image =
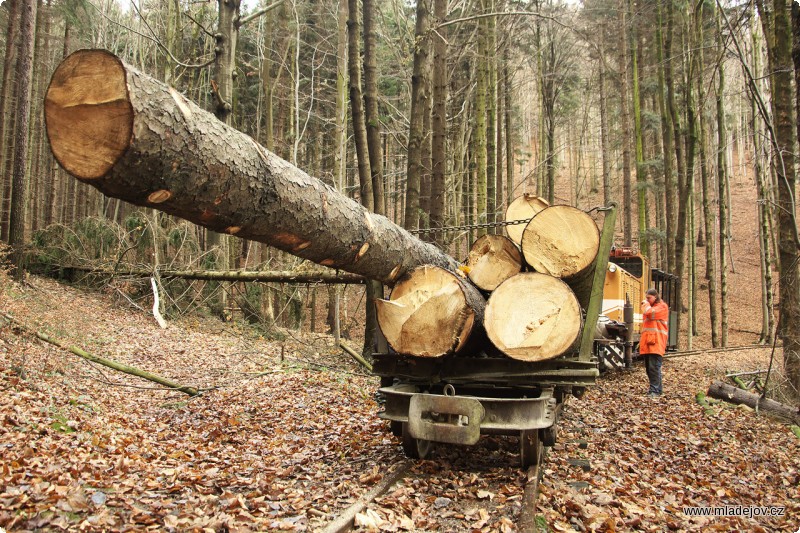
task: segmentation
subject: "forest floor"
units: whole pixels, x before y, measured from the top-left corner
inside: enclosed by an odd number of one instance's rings
[[[30,327],[99,355],[158,373],[205,392],[192,398],[88,362],[37,339],[27,331],[0,319],[0,531],[75,529],[91,531],[155,530],[318,531],[352,502],[377,484],[392,466],[405,463],[400,441],[377,416],[376,379],[367,375],[325,335],[289,333],[285,341],[265,340],[252,328],[207,317],[185,317],[159,329],[151,315],[115,301],[112,294],[74,287],[36,276],[19,286],[0,273],[0,308]],[[753,348],[723,353],[706,353],[664,361],[665,396],[655,401],[644,396],[646,379],[640,363],[632,371],[605,376],[581,398],[567,403],[557,445],[549,452],[540,485],[539,522],[551,531],[797,531],[800,526],[800,441],[785,425],[748,410],[717,402],[705,410],[694,397],[727,372],[766,369],[771,350]],[[515,531],[527,476],[518,466],[518,440],[510,437],[483,438],[475,447],[439,447],[430,459],[413,463],[408,476],[375,501],[359,519],[361,530],[410,531]],[[735,205],[753,207],[734,210],[736,274],[731,274],[731,346],[755,343],[760,329],[759,279],[753,220],[756,206],[746,187],[734,188]],[[682,508],[729,506],[770,511],[777,516],[689,517]],[[707,303],[698,302],[698,346],[708,346]],[[780,371],[780,348],[774,360]]]

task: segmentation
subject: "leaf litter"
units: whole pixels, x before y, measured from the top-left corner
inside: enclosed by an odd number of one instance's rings
[[[249,329],[203,317],[182,319],[161,330],[147,314],[120,308],[106,296],[33,277],[29,287],[6,291],[0,306],[31,326],[92,351],[206,390],[200,397],[191,398],[91,364],[37,340],[8,324],[0,328],[0,527],[10,531],[73,529],[87,531],[318,531],[383,478],[389,466],[404,459],[399,441],[378,418],[377,379],[367,376],[323,336],[304,334],[285,342],[267,341]],[[643,396],[645,380],[642,369],[605,377],[580,400],[571,400],[561,420],[559,442],[549,453],[540,488],[538,511],[551,531],[796,531],[800,524],[800,443],[782,423],[718,403],[709,412],[694,402],[694,395],[728,368],[753,369],[764,365],[766,350],[753,350],[665,361],[665,396],[655,402]],[[357,531],[516,531],[527,474],[518,468],[518,439],[511,437],[483,437],[475,447],[437,447],[430,459],[413,463],[411,473],[357,515]],[[783,517],[686,517],[683,506],[784,506]]]

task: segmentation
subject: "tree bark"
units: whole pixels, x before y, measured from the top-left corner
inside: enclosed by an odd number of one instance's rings
[[[627,44],[626,7],[623,0],[618,0],[618,5],[620,20],[620,35],[618,56],[619,60],[619,83],[622,130],[623,187],[622,209],[623,213],[623,239],[625,246],[632,247],[632,207],[631,174],[630,139],[630,114],[628,104]]]
[[[371,174],[369,163],[369,153],[363,106],[360,60],[360,30],[358,0],[348,0],[349,17],[347,25],[348,33],[348,55],[349,93],[359,180],[361,203],[369,210],[373,210],[375,205]]]
[[[387,215],[383,182],[384,178],[383,159],[381,140],[380,116],[378,106],[378,85],[376,31],[374,21],[376,8],[372,0],[363,0],[364,63],[364,95],[366,131],[374,202],[373,211],[378,214]]]
[[[11,205],[9,243],[12,249],[11,261],[16,279],[21,280],[24,275],[24,263],[25,219],[27,192],[26,184],[28,180],[27,173],[28,140],[30,112],[30,105],[33,69],[33,51],[35,39],[35,26],[37,7],[36,0],[20,0],[20,40],[16,71],[18,94],[15,113],[17,122],[15,134],[13,166],[13,187],[11,195]]]
[[[445,186],[447,162],[447,122],[446,111],[448,94],[447,71],[447,60],[448,48],[446,28],[440,28],[433,38],[432,103],[432,115],[431,119],[432,137],[431,159],[432,167],[430,209],[430,228],[439,229],[444,226],[445,204]],[[437,25],[443,22],[447,15],[448,0],[434,0],[434,15]],[[445,234],[441,231],[435,231],[433,241],[441,245],[445,245]]]
[[[796,424],[800,423],[800,410],[794,407],[769,399],[763,399],[758,395],[722,382],[715,380],[708,389],[708,396],[728,402],[736,404],[742,404],[765,413]]]
[[[176,215],[214,230],[266,243],[311,261],[391,283],[415,266],[429,263],[452,271],[458,263],[431,245],[423,243],[381,215],[371,214],[363,207],[259,146],[249,137],[226,126],[170,88],[124,64],[106,51],[84,50],[72,55],[57,68],[48,90],[45,107],[48,136],[55,156],[64,169],[107,195]]]
[[[720,282],[720,343],[722,347],[726,347],[728,342],[728,302],[727,255],[730,232],[728,224],[728,208],[727,195],[729,178],[728,173],[726,153],[727,145],[727,136],[725,114],[725,108],[723,102],[725,87],[725,63],[724,59],[725,49],[723,43],[720,12],[718,10],[716,14],[718,47],[717,53],[718,61],[717,69],[718,77],[718,84],[716,94],[716,109],[718,138],[717,153],[717,187],[719,226],[719,260]]]
[[[12,76],[17,55],[16,36],[19,29],[19,12],[21,0],[10,0],[8,8],[8,20],[7,33],[5,37],[6,47],[4,60],[2,84],[0,88],[0,153],[6,154],[7,161],[12,160],[9,156],[13,147],[13,136],[5,134],[14,128],[16,114],[9,111],[16,85],[11,83]],[[0,239],[7,242],[9,238],[9,221],[11,206],[11,199],[13,180],[12,174],[4,169],[3,170],[3,178],[0,182]]]
[[[413,70],[409,133],[408,142],[408,159],[406,179],[406,202],[404,220],[404,226],[409,229],[415,229],[419,227],[421,181],[423,172],[423,145],[425,141],[424,122],[424,111],[427,107],[425,100],[430,98],[429,84],[430,76],[430,0],[417,0]]]
[[[779,226],[779,247],[780,275],[779,279],[781,336],[783,342],[784,364],[786,375],[792,387],[795,397],[800,397],[800,264],[800,245],[796,218],[795,183],[795,163],[796,141],[794,137],[796,124],[793,120],[792,67],[791,53],[792,39],[788,7],[784,0],[774,0],[774,70],[770,76],[775,114],[776,170],[778,174],[777,199],[780,208],[778,216]]]

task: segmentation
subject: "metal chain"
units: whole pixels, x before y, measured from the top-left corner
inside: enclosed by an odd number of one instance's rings
[[[425,228],[414,230],[409,230],[409,233],[415,234],[450,231],[475,229],[497,227],[501,227],[519,224],[526,224],[531,221],[533,217],[532,218],[501,222],[487,223],[483,223],[459,226],[451,226],[439,228]]]
[[[413,230],[407,230],[413,234],[420,234],[440,232],[451,231],[476,229],[498,227],[503,227],[511,225],[526,224],[530,222],[532,218],[500,222],[472,224],[473,225],[452,226],[437,228],[424,228]],[[589,213],[596,211],[600,212],[612,210],[613,206],[597,206],[585,212]]]

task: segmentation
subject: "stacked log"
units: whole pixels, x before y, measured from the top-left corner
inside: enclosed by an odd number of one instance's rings
[[[587,308],[592,269],[599,247],[599,230],[589,214],[569,206],[547,206],[537,197],[525,196],[511,204],[515,208],[507,210],[508,220],[519,220],[522,215],[531,219],[520,233],[521,251],[511,238],[498,235],[483,235],[472,244],[465,268],[469,281],[449,272],[439,272],[427,267],[414,271],[396,285],[390,300],[379,302],[379,323],[391,347],[402,354],[427,357],[439,357],[481,345],[475,340],[485,332],[492,345],[484,346],[485,350],[497,349],[510,358],[530,362],[552,359],[577,348],[583,324],[583,309]],[[483,313],[482,299],[475,286],[489,296]],[[529,271],[522,273],[523,257]],[[476,336],[470,344],[466,342],[471,333]]]
[[[479,288],[484,291],[493,291],[503,282],[512,276],[520,272],[522,268],[522,258],[519,248],[510,238],[500,235],[487,234],[478,238],[471,247],[466,264],[469,279]]]
[[[396,284],[389,300],[376,301],[379,325],[389,345],[399,353],[423,357],[439,357],[463,350],[470,339],[474,346],[481,335],[485,300],[476,287],[458,274],[434,266],[426,265],[414,269]]]
[[[535,196],[523,196],[508,207],[507,220],[531,220],[508,226],[509,239],[490,235],[476,242],[465,267],[430,244],[424,243],[384,217],[367,212],[362,206],[261,147],[251,138],[227,126],[167,86],[134,69],[105,50],[82,50],[66,58],[54,73],[45,97],[45,119],[51,148],[58,162],[71,174],[109,196],[178,216],[214,230],[266,243],[311,261],[395,285],[390,298],[377,303],[379,325],[396,352],[423,357],[439,357],[459,352],[475,353],[492,349],[484,339],[484,332],[509,357],[525,361],[540,361],[556,357],[572,348],[581,329],[581,307],[587,307],[580,289],[597,253],[599,231],[589,216],[569,206],[551,206]],[[523,258],[530,272],[522,272]],[[487,302],[481,290],[491,294]]]

